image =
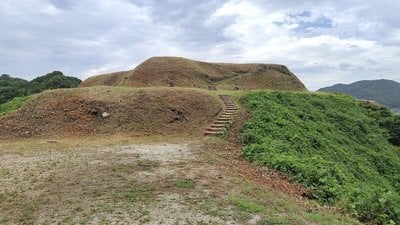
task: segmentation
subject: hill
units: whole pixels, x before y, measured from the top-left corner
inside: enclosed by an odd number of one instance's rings
[[[400,112],[400,83],[394,82],[396,81],[381,79],[383,80],[367,80],[355,82],[347,85],[345,84],[337,84],[330,87],[321,88],[317,91],[343,93],[351,95],[357,98],[362,99],[374,100],[396,111]]]
[[[95,76],[87,79],[80,85],[81,87],[98,86],[121,86],[144,87],[155,86],[200,88],[213,90],[217,89],[224,90],[241,90],[264,89],[295,90],[307,90],[301,82],[294,74],[290,72],[286,66],[273,64],[238,64],[216,63],[210,63],[198,61],[177,57],[154,57],[145,61],[133,70]]]
[[[94,88],[64,89],[47,91],[33,97],[24,104],[17,111],[9,113],[5,116],[0,118],[0,139],[43,137],[66,137],[70,136],[77,137],[101,135],[115,135],[120,134],[137,136],[156,135],[169,135],[178,134],[182,136],[195,135],[201,133],[201,128],[211,122],[221,109],[221,104],[217,98],[199,91],[171,88],[173,89],[130,89],[119,87],[92,87]]]
[[[309,188],[313,197],[323,203],[333,205],[346,210],[363,222],[370,224],[396,224],[400,222],[400,149],[389,142],[399,145],[400,135],[399,127],[400,121],[400,116],[396,116],[383,108],[365,106],[352,98],[344,95],[278,92],[252,92],[244,96],[242,100],[251,112],[251,118],[244,127],[243,132],[245,145],[242,150],[242,155],[247,159],[291,175],[294,179]]]
[[[6,74],[0,75],[0,104],[8,101],[16,97],[29,95],[47,90],[55,89],[60,88],[72,88],[76,87],[81,83],[80,79],[73,77],[66,76],[61,72],[57,71],[53,71],[53,72],[36,78],[31,81],[27,81],[23,79],[10,77],[12,76]]]
[[[115,139],[138,140],[142,137],[157,140],[165,137],[180,138],[210,142],[208,147],[201,147],[201,152],[209,151],[210,156],[204,157],[207,161],[219,161],[224,165],[232,163],[232,168],[228,171],[243,170],[241,176],[247,179],[268,179],[267,183],[279,191],[297,190],[297,183],[288,184],[286,175],[277,175],[276,170],[287,174],[309,190],[296,192],[299,196],[309,196],[323,203],[345,211],[362,221],[374,224],[382,224],[399,221],[399,203],[400,161],[399,148],[391,144],[400,145],[400,117],[393,116],[387,109],[365,102],[355,101],[351,96],[319,93],[273,91],[243,92],[220,91],[216,93],[231,94],[235,101],[240,100],[245,109],[240,112],[232,129],[226,134],[232,138],[227,141],[212,139],[198,139],[221,112],[223,104],[214,91],[174,87],[148,87],[142,88],[120,87],[103,87],[95,87],[64,89],[47,91],[24,98],[16,98],[0,107],[0,142],[16,143],[22,139],[33,138],[25,141],[29,144],[51,138],[56,142],[68,139],[87,140],[98,139],[111,142]],[[285,221],[281,224],[297,221],[314,221],[315,208],[308,208],[292,218],[279,217],[292,206],[284,206],[282,211],[270,206],[272,197],[260,198],[258,189],[261,185],[249,191],[247,183],[240,181],[226,186],[226,177],[206,168],[211,174],[214,184],[217,179],[228,189],[224,196],[231,195],[232,188],[241,184],[251,196],[250,200],[242,197],[231,196],[233,206],[241,210],[238,220],[250,220],[252,214],[259,214],[264,221]],[[270,168],[255,168],[253,174],[244,162],[230,161],[238,159],[240,146],[242,146],[242,156],[258,165],[265,165]],[[347,222],[327,221],[325,216],[319,215],[316,224],[348,224]],[[222,159],[214,155],[224,151],[230,156]],[[169,187],[170,183],[163,184],[159,187]],[[246,121],[248,117],[246,111],[250,112],[250,119]],[[243,134],[243,142],[239,133]]]

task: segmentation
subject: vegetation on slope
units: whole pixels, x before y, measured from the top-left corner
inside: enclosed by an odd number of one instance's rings
[[[389,142],[393,144],[393,145],[400,146],[400,115],[396,114],[394,114],[389,110],[386,108],[379,105],[374,104],[370,104],[367,102],[362,102],[364,107],[368,110],[368,114],[372,117],[378,122],[379,126],[387,130],[387,135]]]
[[[244,128],[243,133],[246,144],[243,148],[242,153],[245,158],[290,174],[296,180],[308,187],[315,198],[324,203],[337,205],[348,210],[360,220],[380,224],[400,222],[400,152],[399,148],[390,144],[388,140],[388,131],[381,126],[370,110],[363,107],[351,97],[342,95],[299,93],[271,92],[253,92],[244,96],[243,101],[251,110],[251,118]]]
[[[0,117],[6,115],[11,112],[16,110],[23,106],[27,101],[31,99],[31,96],[26,96],[22,97],[17,97],[13,99],[12,100],[2,104],[0,104]]]
[[[347,85],[343,84],[337,84],[333,86],[319,89],[318,91],[343,93],[348,94],[360,99],[367,99],[374,100],[396,111],[400,112],[400,83],[390,80],[367,80],[355,82],[351,84]]]
[[[16,97],[29,95],[47,90],[61,88],[72,88],[76,87],[81,83],[80,79],[73,77],[64,76],[63,72],[55,71],[42,76],[38,77],[29,82],[25,80],[18,78],[14,78],[8,75],[4,74],[0,76],[0,104],[8,101]]]

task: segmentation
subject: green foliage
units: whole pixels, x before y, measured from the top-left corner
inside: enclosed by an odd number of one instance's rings
[[[7,102],[3,104],[0,104],[0,117],[5,115],[12,111],[16,110],[23,106],[30,98],[31,100],[31,96],[28,96],[24,97],[17,97],[12,100]]]
[[[23,96],[27,94],[27,91],[26,86],[28,85],[28,81],[21,79],[17,78],[13,78],[8,75],[4,74],[0,76],[0,104],[8,101],[18,96]]]
[[[0,77],[0,104],[8,101],[16,97],[29,95],[47,90],[61,88],[73,88],[78,86],[82,82],[78,78],[65,76],[60,71],[55,71],[53,72],[39,77],[29,82],[25,80],[17,78],[14,78],[8,75],[4,74]]]
[[[383,107],[380,107],[372,104],[368,104],[364,103],[363,106],[368,110],[368,114],[372,117],[378,122],[380,126],[388,131],[388,138],[389,140],[393,145],[400,146],[400,116],[399,114],[395,114],[391,112],[387,108]]]
[[[53,72],[36,78],[31,81],[30,80],[29,89],[30,94],[37,93],[41,92],[41,91],[60,88],[73,88],[78,86],[81,82],[82,81],[77,78],[64,76],[62,72],[56,71]]]
[[[245,145],[242,150],[242,154],[245,158],[287,173],[310,189],[314,197],[322,203],[331,204],[336,204],[345,208],[363,222],[367,221],[379,224],[394,222],[400,223],[400,149],[388,143],[388,133],[371,114],[369,110],[363,107],[351,97],[343,95],[279,92],[252,92],[243,97],[244,104],[250,108],[252,116],[243,130]]]

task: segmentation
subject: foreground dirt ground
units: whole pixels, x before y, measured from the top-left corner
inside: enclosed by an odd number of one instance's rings
[[[315,203],[300,196],[295,186],[278,190],[276,186],[280,187],[285,185],[268,182],[277,179],[275,174],[266,172],[261,178],[254,173],[259,172],[241,160],[235,147],[229,145],[221,138],[205,138],[194,140],[149,140],[142,142],[127,140],[111,141],[49,140],[36,140],[8,143],[0,143],[0,224],[357,224],[356,222],[339,214],[332,209],[324,208]]]

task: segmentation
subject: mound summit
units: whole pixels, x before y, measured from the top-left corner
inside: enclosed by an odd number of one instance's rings
[[[87,79],[80,85],[81,87],[100,86],[121,86],[144,87],[155,86],[200,88],[214,90],[241,90],[264,89],[286,90],[301,91],[306,89],[303,83],[284,65],[270,64],[242,64],[220,63],[211,63],[191,60],[179,57],[152,57],[139,65],[133,70],[94,76]]]

